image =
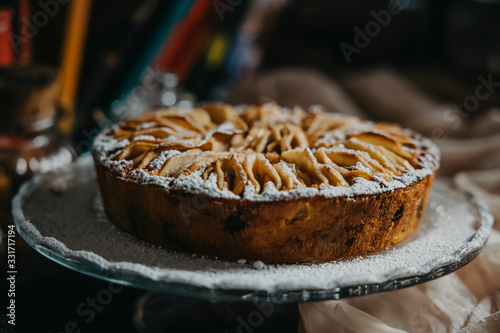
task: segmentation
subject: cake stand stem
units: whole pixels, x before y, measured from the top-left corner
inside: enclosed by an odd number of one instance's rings
[[[296,304],[251,303],[205,300],[189,297],[177,296],[154,292],[147,292],[136,301],[133,317],[134,325],[139,332],[155,333],[164,332],[258,332],[297,331],[299,315]]]

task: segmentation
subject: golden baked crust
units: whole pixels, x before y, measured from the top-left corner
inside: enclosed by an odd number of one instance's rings
[[[100,134],[94,144],[93,151],[100,188],[106,213],[111,221],[121,229],[140,239],[172,249],[232,259],[242,258],[270,262],[326,261],[382,249],[406,239],[418,226],[438,163],[438,150],[432,143],[415,133],[392,124],[370,122],[317,109],[307,113],[300,109],[284,110],[273,104],[235,108],[222,104],[208,104],[189,111],[172,109],[153,112],[114,127]]]

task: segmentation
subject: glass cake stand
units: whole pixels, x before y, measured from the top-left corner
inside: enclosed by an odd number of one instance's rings
[[[459,269],[474,259],[484,246],[494,221],[484,204],[469,193],[457,188],[453,183],[435,180],[421,225],[411,237],[399,244],[383,251],[326,263],[276,264],[263,264],[243,261],[226,261],[215,258],[171,251],[142,242],[119,230],[107,220],[101,206],[91,157],[87,155],[79,159],[75,166],[68,172],[35,177],[23,185],[13,202],[13,213],[18,232],[34,249],[55,262],[85,274],[118,283],[154,291],[161,294],[147,293],[138,303],[136,321],[139,328],[146,325],[145,316],[158,312],[150,309],[158,309],[177,301],[159,295],[171,294],[227,302],[271,302],[275,304],[347,298],[400,289],[433,280]]]

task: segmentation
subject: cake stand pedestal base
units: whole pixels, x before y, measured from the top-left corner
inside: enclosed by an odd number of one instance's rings
[[[259,332],[296,331],[298,326],[299,316],[297,305],[293,303],[282,304],[270,303],[254,303],[205,300],[153,292],[147,292],[137,300],[133,317],[135,327],[140,332],[154,333],[165,332]]]

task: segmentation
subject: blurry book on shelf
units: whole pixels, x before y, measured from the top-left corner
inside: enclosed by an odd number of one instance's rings
[[[255,70],[260,62],[261,55],[265,46],[266,35],[272,30],[275,21],[286,4],[286,0],[275,1],[253,0],[241,4],[223,12],[217,12],[218,16],[223,19],[211,35],[209,42],[190,71],[189,77],[183,82],[187,89],[197,96],[199,100],[224,100],[228,91],[236,82],[241,77]]]
[[[136,58],[128,69],[126,76],[119,86],[114,96],[118,97],[131,91],[136,86],[144,72],[150,65],[160,51],[165,42],[171,34],[177,22],[184,18],[193,4],[194,0],[179,0],[177,1],[173,1],[169,8],[165,9],[159,18],[155,28],[151,30],[146,37],[148,39],[141,49],[136,50]]]
[[[71,2],[65,1],[10,0],[0,0],[1,24],[0,30],[9,27],[9,33],[0,38],[0,53],[3,54],[10,49],[14,58],[12,65],[16,65],[23,66],[32,64],[43,65],[53,67],[59,67],[61,63],[61,53],[63,37],[66,31],[67,8]],[[77,2],[87,2],[90,0],[83,0]],[[6,17],[6,13],[11,18]]]
[[[260,65],[262,56],[267,45],[277,19],[289,0],[277,0],[273,1],[261,0],[253,0],[246,11],[241,23],[234,36],[227,52],[226,56],[221,64],[221,74],[217,81],[215,86],[208,90],[207,99],[216,100],[226,100],[230,91],[241,79],[254,73]]]
[[[114,0],[103,2],[95,2],[91,15],[91,27],[88,34],[88,46],[85,51],[84,72],[81,82],[83,87],[78,106],[85,111],[97,107],[106,108],[115,100],[128,93],[139,81],[144,70],[151,63],[163,44],[174,24],[183,14],[190,5],[191,1],[177,1],[165,2],[157,0],[148,0],[141,2],[121,1]],[[111,10],[114,15],[108,15]]]
[[[179,21],[172,31],[172,33],[165,42],[160,52],[153,63],[153,68],[158,68],[162,71],[173,73],[178,76],[181,82],[184,82],[186,77],[200,53],[206,46],[209,40],[211,34],[219,20],[217,14],[214,10],[212,1],[202,0],[198,0],[193,5],[185,19]]]
[[[28,25],[27,23],[32,16],[32,6],[29,0],[17,0],[18,8],[18,13],[17,18],[19,30],[22,40],[23,41],[17,44],[19,50],[15,50],[18,55],[18,63],[21,65],[27,65],[32,62],[33,48],[33,43],[32,38],[34,37],[35,31],[32,27],[26,28]],[[32,26],[34,24],[30,22]]]
[[[111,104],[118,97],[112,96],[123,81],[135,59],[136,51],[142,48],[149,30],[154,29],[160,13],[170,6],[170,3],[157,0],[146,0],[141,2],[133,1],[110,0],[108,1],[94,1],[91,8],[83,58],[82,69],[78,84],[80,88],[76,97],[74,137],[74,142],[86,142],[91,141],[96,131],[94,129],[103,127],[98,123],[103,120]],[[90,135],[84,135],[90,132],[94,133]],[[101,116],[94,119],[96,114]]]
[[[14,55],[12,47],[10,41],[10,36],[12,32],[12,8],[0,8],[0,66],[6,67],[12,65],[14,61]]]
[[[84,0],[80,1],[74,1],[70,3],[70,7],[69,14],[67,18],[63,47],[62,48],[61,81],[61,86],[59,96],[60,105],[64,113],[58,127],[67,135],[72,129],[72,125],[74,118],[74,112],[79,79],[81,71],[82,58],[88,24],[88,19],[91,6],[91,0]]]
[[[103,106],[107,98],[123,78],[124,73],[131,64],[136,50],[142,47],[142,43],[153,18],[160,5],[158,0],[149,0],[138,2],[112,0],[104,2],[100,1],[94,2],[91,12],[86,47],[84,52],[83,71],[80,80],[81,89],[78,98],[78,107],[85,113],[90,109]]]
[[[223,65],[231,46],[234,42],[248,7],[252,5],[253,1],[241,2],[238,6],[232,6],[231,9],[224,12],[217,12],[212,8],[218,16],[219,24],[210,35],[207,42],[193,63],[188,75],[183,82],[186,88],[194,93],[199,99],[203,100],[207,99],[209,93],[223,75]]]
[[[156,0],[148,0],[141,2],[111,0],[104,2],[93,2],[88,31],[77,107],[80,111],[77,121],[81,128],[102,127],[103,115],[113,120],[123,118],[123,109],[130,107],[131,115],[151,107],[163,107],[173,105],[192,105],[196,100],[223,99],[225,93],[235,80],[257,66],[265,39],[261,37],[269,31],[286,0],[274,1],[256,0],[237,3],[227,0],[179,0],[167,2]],[[99,120],[92,119],[92,114],[99,114]],[[113,9],[113,16],[108,15]]]

